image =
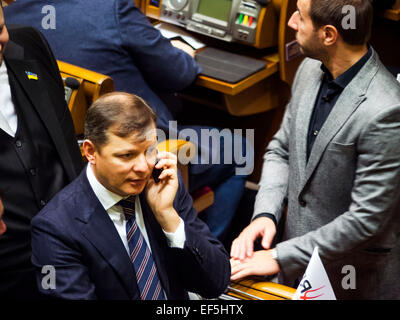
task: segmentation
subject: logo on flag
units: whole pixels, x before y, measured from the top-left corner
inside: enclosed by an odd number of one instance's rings
[[[322,262],[319,256],[318,251],[318,247],[315,247],[312,256],[308,265],[305,273],[298,287],[294,296],[293,295],[293,300],[337,300],[335,295],[327,274]]]
[[[29,80],[38,80],[38,78],[37,74],[33,73],[29,71],[25,71],[27,76]]]

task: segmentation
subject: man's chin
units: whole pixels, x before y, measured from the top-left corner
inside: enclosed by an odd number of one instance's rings
[[[125,185],[124,189],[122,190],[125,195],[137,195],[141,193],[144,189],[147,184],[147,180],[142,180],[144,181],[128,181]]]

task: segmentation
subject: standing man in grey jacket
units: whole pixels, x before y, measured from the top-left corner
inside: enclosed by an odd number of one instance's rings
[[[293,287],[299,283],[315,247],[319,247],[319,253],[338,299],[400,299],[400,216],[398,203],[400,199],[400,86],[381,63],[376,52],[368,44],[371,31],[373,11],[369,0],[297,0],[298,9],[289,20],[289,26],[297,31],[297,39],[306,58],[299,68],[292,89],[292,96],[287,108],[281,127],[267,148],[253,219],[234,242],[231,250],[232,280],[251,275],[270,275],[279,273],[280,282]],[[281,219],[285,219],[282,242],[271,248],[277,225]],[[264,250],[254,251],[254,241],[259,238]]]

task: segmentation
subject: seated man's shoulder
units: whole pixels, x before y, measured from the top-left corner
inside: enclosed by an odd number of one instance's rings
[[[74,219],[75,213],[79,210],[80,200],[82,194],[84,194],[77,189],[77,180],[75,180],[60,191],[48,202],[45,206],[32,220],[32,226],[36,225],[40,225],[44,220],[49,225],[65,225],[69,220]]]
[[[10,24],[12,25],[7,25],[7,29],[9,33],[11,41],[12,40],[20,44],[26,44],[26,40],[31,40],[32,42],[33,43],[37,41],[42,41],[43,37],[43,36],[40,32],[40,31],[33,27],[29,26],[16,24],[14,25]]]

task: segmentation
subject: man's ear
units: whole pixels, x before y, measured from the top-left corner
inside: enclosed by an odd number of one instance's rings
[[[96,155],[95,155],[97,151],[96,147],[92,141],[87,139],[84,141],[82,146],[85,156],[90,164],[95,165],[96,163]]]
[[[337,42],[339,34],[337,28],[331,25],[326,25],[320,29],[321,34],[320,35],[325,46],[329,46],[333,45]]]

